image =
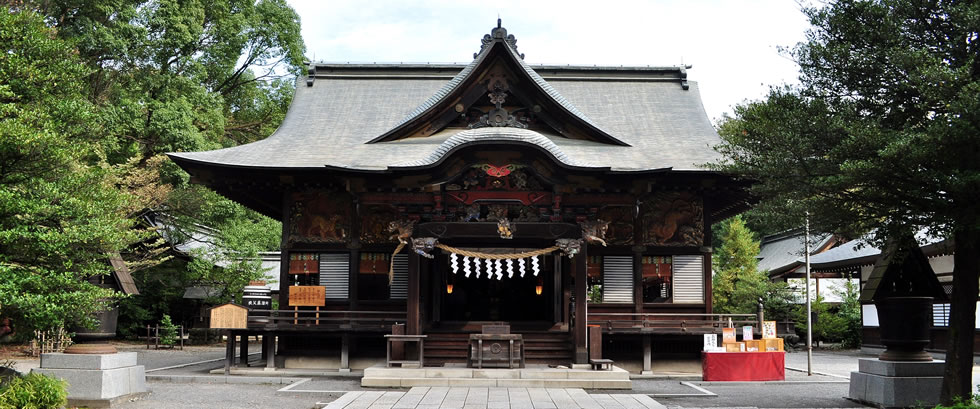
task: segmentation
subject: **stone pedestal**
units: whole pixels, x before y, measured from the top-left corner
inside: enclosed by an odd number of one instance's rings
[[[859,359],[859,372],[851,372],[849,388],[849,398],[881,407],[889,408],[910,407],[930,407],[938,405],[945,361],[922,362],[918,361],[883,361],[876,359]]]
[[[124,352],[113,354],[77,354],[49,353],[41,355],[41,367],[31,371],[63,379],[69,383],[68,392],[68,406],[109,407],[116,401],[147,393],[144,365],[137,365],[137,352]]]

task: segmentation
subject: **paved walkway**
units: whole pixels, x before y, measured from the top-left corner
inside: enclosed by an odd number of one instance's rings
[[[407,392],[361,391],[349,392],[326,406],[327,409],[661,409],[666,408],[645,394],[589,394],[578,388],[550,389],[540,388],[414,387]]]

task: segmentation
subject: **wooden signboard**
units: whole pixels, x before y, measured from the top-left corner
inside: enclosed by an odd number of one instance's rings
[[[776,338],[776,321],[763,321],[762,332],[762,339],[771,339]]]
[[[288,292],[289,306],[293,307],[306,306],[325,306],[325,286],[290,286]]]
[[[243,329],[247,328],[247,308],[232,303],[228,303],[223,305],[212,308],[210,318],[210,328],[215,329]]]
[[[732,343],[736,342],[736,339],[735,328],[723,328],[723,344]]]

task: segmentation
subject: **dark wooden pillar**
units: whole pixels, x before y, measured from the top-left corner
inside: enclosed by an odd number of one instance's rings
[[[349,253],[349,268],[348,285],[349,289],[348,296],[350,310],[358,310],[359,306],[357,298],[358,296],[358,277],[360,258],[360,252],[359,245],[356,247],[352,247]]]
[[[420,263],[420,258],[418,254],[413,251],[409,250],[408,259],[408,286],[406,320],[406,331],[408,335],[420,335],[420,296],[421,296],[419,275]]]
[[[235,355],[235,333],[229,329],[227,337],[226,350],[226,355],[224,371],[225,376],[230,374],[230,368],[234,365]]]
[[[282,230],[280,252],[280,274],[279,281],[280,285],[279,296],[279,309],[287,309],[288,303],[288,286],[290,285],[289,276],[289,248],[288,241],[290,224],[289,193],[284,193],[282,199],[283,217],[281,221]]]
[[[239,362],[240,366],[248,367],[248,339],[249,337],[246,332],[241,335],[240,354]]]
[[[640,314],[644,313],[643,296],[642,259],[644,248],[643,246],[635,246],[632,248],[633,254],[633,271],[634,277],[633,286],[633,290],[634,313]]]
[[[574,327],[575,349],[575,363],[582,364],[588,363],[587,330],[587,299],[586,295],[587,289],[587,245],[583,244],[581,252],[572,259],[572,271],[575,281],[575,318]]]

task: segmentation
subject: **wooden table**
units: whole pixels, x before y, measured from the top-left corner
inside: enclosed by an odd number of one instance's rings
[[[386,366],[390,368],[393,364],[397,364],[403,367],[407,364],[418,364],[419,369],[424,366],[424,341],[427,335],[412,335],[390,334],[384,334],[387,341],[386,352]],[[392,351],[392,341],[415,342],[418,344],[418,360],[400,360],[394,361],[391,359]]]
[[[476,367],[483,369],[485,358],[489,358],[492,363],[501,363],[506,360],[508,368],[513,368],[516,362],[520,368],[525,368],[524,348],[522,335],[518,334],[471,334],[469,340],[469,350],[467,356],[467,367],[472,367],[475,361]],[[489,357],[484,357],[484,342],[491,343],[491,348],[495,344],[507,343],[508,347],[507,354],[504,358],[498,355]]]
[[[768,352],[703,352],[703,372],[702,377],[704,381],[762,381],[785,380],[785,352],[779,351],[770,351]]]

